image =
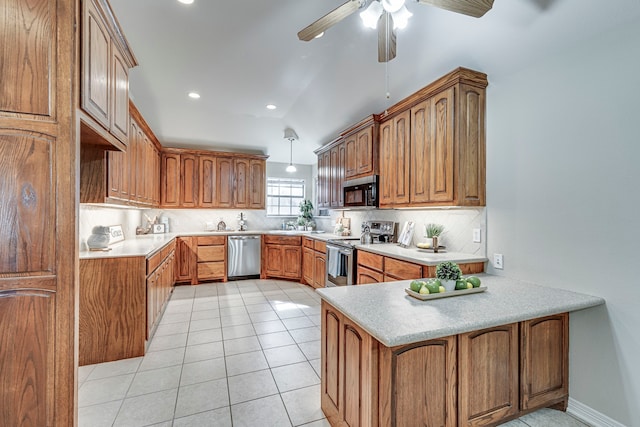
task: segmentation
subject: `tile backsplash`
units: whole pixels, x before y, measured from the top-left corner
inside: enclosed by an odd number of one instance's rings
[[[338,217],[343,215],[351,219],[352,235],[359,236],[362,222],[368,220],[378,220],[395,221],[399,231],[406,221],[414,221],[416,225],[414,234],[413,243],[425,241],[424,228],[427,223],[436,223],[444,225],[444,231],[440,240],[442,245],[446,246],[448,251],[466,253],[486,256],[486,208],[452,208],[448,209],[373,210],[361,211],[331,211],[330,217],[313,217],[318,229],[332,232]],[[295,217],[267,217],[265,210],[209,209],[151,209],[147,210],[110,208],[101,206],[80,205],[80,250],[86,249],[86,241],[94,225],[109,225],[122,224],[126,239],[134,237],[136,226],[146,225],[145,215],[152,217],[166,217],[169,221],[169,231],[173,233],[188,232],[205,230],[207,223],[213,223],[214,228],[221,219],[226,223],[227,227],[234,230],[238,230],[238,217],[241,212],[245,214],[248,230],[265,230],[280,229],[283,221],[295,220]],[[473,229],[481,229],[482,243],[472,242]]]

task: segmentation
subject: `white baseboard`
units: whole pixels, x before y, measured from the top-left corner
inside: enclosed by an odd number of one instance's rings
[[[594,427],[628,427],[597,411],[586,405],[570,397],[568,403],[567,413],[580,420]]]

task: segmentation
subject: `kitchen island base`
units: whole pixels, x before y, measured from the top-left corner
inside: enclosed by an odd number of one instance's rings
[[[407,426],[411,425],[432,426],[494,426],[544,407],[566,410],[568,395],[568,312],[394,347],[383,345],[339,310],[322,300],[321,380],[321,407],[332,426]]]

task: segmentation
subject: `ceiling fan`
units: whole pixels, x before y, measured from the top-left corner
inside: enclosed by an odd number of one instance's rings
[[[378,30],[378,62],[387,62],[396,57],[396,29],[405,28],[408,18],[413,15],[406,9],[405,0],[348,0],[343,4],[309,25],[298,33],[298,38],[303,41],[309,41],[315,38],[334,25],[360,9],[365,9],[359,14],[366,26]],[[482,16],[492,8],[494,0],[410,0],[416,2],[435,6],[447,10],[478,18]]]

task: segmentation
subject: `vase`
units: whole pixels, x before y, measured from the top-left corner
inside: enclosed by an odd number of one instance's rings
[[[456,280],[446,280],[440,279],[441,285],[444,287],[447,292],[455,290]]]

